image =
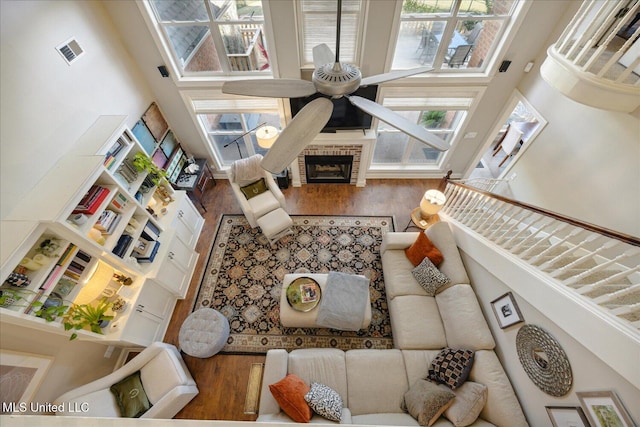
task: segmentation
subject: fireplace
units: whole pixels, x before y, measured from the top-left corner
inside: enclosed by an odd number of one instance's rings
[[[305,162],[306,178],[307,183],[350,183],[353,163],[353,155],[337,156],[339,155],[304,155]]]

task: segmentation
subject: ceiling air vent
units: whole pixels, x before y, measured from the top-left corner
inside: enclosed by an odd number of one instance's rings
[[[69,65],[79,58],[80,55],[84,53],[83,49],[81,47],[78,42],[74,39],[70,39],[61,45],[56,48],[60,53]]]

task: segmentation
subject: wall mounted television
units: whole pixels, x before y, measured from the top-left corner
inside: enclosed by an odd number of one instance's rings
[[[290,98],[291,112],[293,117],[308,103],[319,97],[329,98],[333,103],[333,112],[328,122],[322,130],[325,133],[332,133],[338,130],[351,130],[370,129],[372,120],[371,116],[353,105],[344,97],[334,99],[319,93],[307,97],[297,98]],[[377,94],[378,85],[372,85],[360,88],[351,95],[359,96],[375,102]]]

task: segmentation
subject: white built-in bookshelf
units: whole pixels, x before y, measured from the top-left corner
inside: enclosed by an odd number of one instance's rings
[[[46,329],[52,332],[71,334],[63,329],[62,314],[46,319],[41,308],[85,304],[96,305],[101,301],[116,303],[110,313],[115,318],[102,328],[102,334],[83,330],[79,332],[80,338],[118,345],[148,345],[153,341],[162,339],[177,299],[185,297],[198,256],[194,249],[204,222],[202,217],[184,192],[164,188],[171,196],[170,204],[160,198],[146,172],[137,170],[133,164],[134,155],[145,152],[126,124],[126,116],[101,116],[67,154],[63,156],[1,224],[2,242],[0,281],[2,322]]]

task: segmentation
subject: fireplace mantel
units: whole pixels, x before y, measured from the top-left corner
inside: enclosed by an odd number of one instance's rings
[[[351,183],[363,188],[366,184],[366,174],[373,155],[373,149],[376,137],[374,131],[368,130],[364,132],[360,130],[353,131],[339,131],[335,133],[321,133],[308,145],[291,165],[291,171],[292,185],[297,188],[306,183],[306,179],[304,155],[354,155]]]

